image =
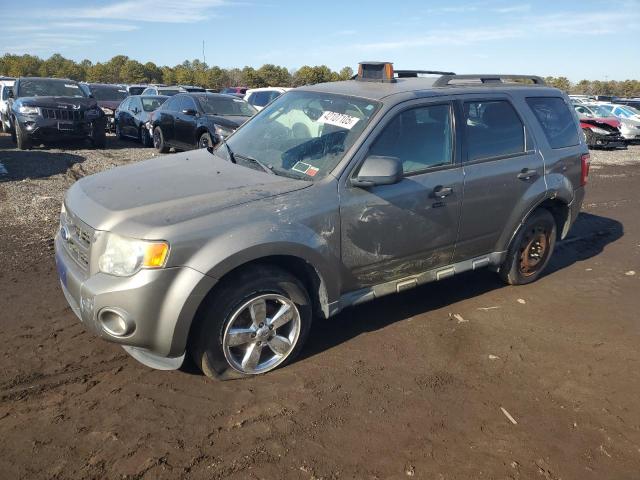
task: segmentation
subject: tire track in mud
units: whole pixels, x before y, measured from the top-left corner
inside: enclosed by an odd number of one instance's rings
[[[18,375],[3,384],[0,384],[0,402],[11,401],[21,401],[50,391],[63,386],[74,384],[85,384],[89,382],[91,378],[113,370],[115,365],[120,364],[126,358],[125,354],[112,359],[106,360],[97,365],[83,366],[76,367],[70,370],[48,374],[44,374],[36,372],[29,375]]]

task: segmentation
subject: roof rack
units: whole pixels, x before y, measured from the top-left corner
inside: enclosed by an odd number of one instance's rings
[[[452,72],[437,71],[425,70],[395,70],[395,74],[397,78],[414,78],[419,76],[419,74],[434,75],[442,75],[455,76],[456,74]]]
[[[525,75],[490,74],[470,74],[464,75],[444,74],[434,82],[433,87],[444,87],[453,84],[475,83],[479,82],[483,84],[495,84],[516,83],[511,80],[528,80],[534,83],[533,84],[542,86],[546,85],[545,81],[539,76]]]

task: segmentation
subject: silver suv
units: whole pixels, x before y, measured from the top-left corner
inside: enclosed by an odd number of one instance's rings
[[[508,284],[526,284],[537,279],[549,261],[557,239],[565,237],[580,210],[589,168],[588,150],[567,96],[533,76],[459,75],[417,71],[395,71],[389,63],[365,63],[354,80],[303,87],[284,93],[227,139],[218,138],[216,148],[165,156],[86,177],[74,184],[66,194],[55,244],[59,275],[66,298],[87,329],[109,341],[121,344],[134,358],[156,369],[178,369],[188,353],[207,376],[223,379],[266,372],[292,360],[302,348],[313,319],[326,318],[349,306],[484,267],[493,268]]]

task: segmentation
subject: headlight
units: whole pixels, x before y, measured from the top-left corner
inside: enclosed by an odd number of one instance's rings
[[[114,113],[115,112],[111,109],[106,107],[100,107],[101,110],[107,115],[113,115]]]
[[[18,109],[20,113],[29,115],[30,114],[39,114],[39,108],[37,107],[29,106],[25,105],[21,105]]]
[[[607,135],[612,132],[610,132],[604,129],[597,127],[590,127],[591,130],[595,133],[603,135]]]
[[[163,268],[165,266],[169,251],[169,246],[167,242],[157,242],[138,240],[126,238],[109,232],[104,252],[100,257],[98,263],[99,270],[104,273],[116,276],[131,276],[144,268],[151,269]]]
[[[230,135],[234,132],[234,130],[226,127],[218,126],[220,125],[215,125],[215,133],[224,137],[226,137]]]

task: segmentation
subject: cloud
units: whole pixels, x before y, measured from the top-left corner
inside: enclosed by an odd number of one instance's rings
[[[121,0],[98,6],[89,6],[81,8],[50,10],[49,14],[59,17],[73,19],[135,20],[141,22],[174,23],[196,23],[210,18],[214,15],[211,9],[227,5],[227,0]]]
[[[519,5],[512,5],[514,6],[496,8],[492,9],[494,11],[498,13],[506,14],[511,13],[518,13],[527,12],[531,10],[531,5],[529,4],[523,4]]]

